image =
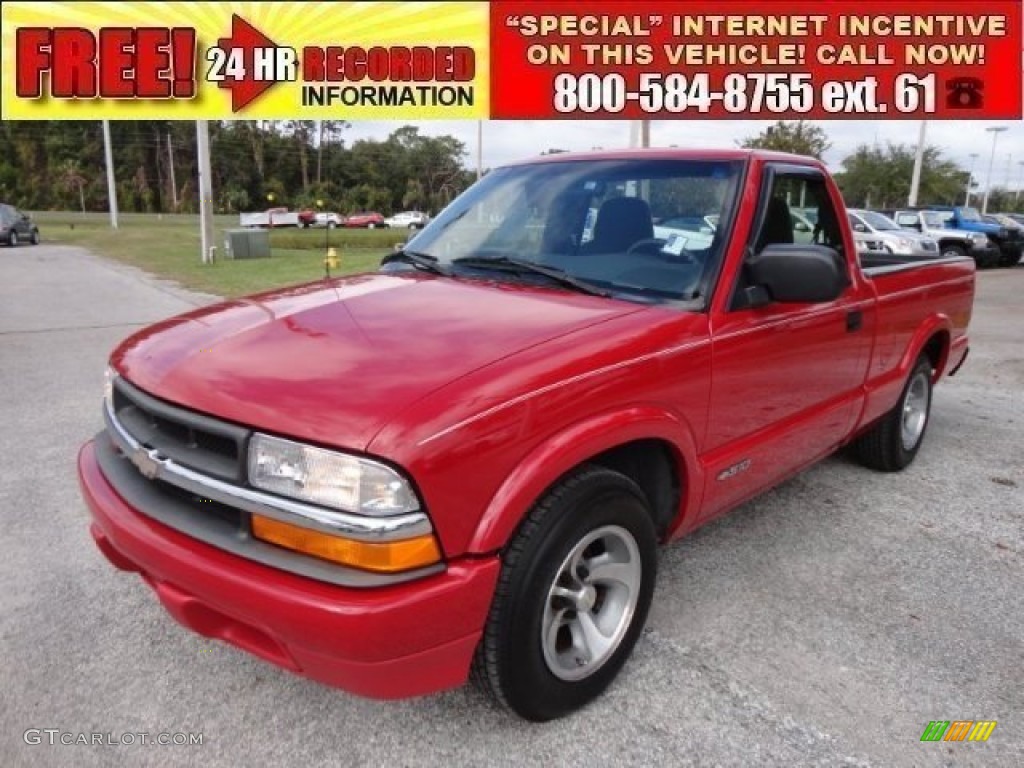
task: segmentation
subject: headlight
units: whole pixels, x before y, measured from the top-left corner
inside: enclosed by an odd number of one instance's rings
[[[419,503],[409,483],[396,471],[377,462],[257,433],[251,438],[248,456],[248,479],[254,487],[281,495],[349,512],[379,517],[408,513],[419,509]]]
[[[104,373],[104,401],[107,408],[113,413],[113,383],[117,375],[113,368],[107,366]]]
[[[981,233],[974,233],[971,237],[975,244],[979,246],[984,246],[988,244],[988,239],[986,235]]]

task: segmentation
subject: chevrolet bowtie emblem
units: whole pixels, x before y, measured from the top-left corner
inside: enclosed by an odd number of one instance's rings
[[[139,447],[134,450],[130,457],[131,462],[135,465],[142,475],[148,479],[154,479],[158,474],[160,462],[156,451],[149,451],[143,447]]]

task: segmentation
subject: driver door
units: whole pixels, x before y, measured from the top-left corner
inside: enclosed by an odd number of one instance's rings
[[[705,517],[720,513],[834,450],[852,427],[860,404],[874,330],[870,288],[854,280],[834,302],[789,304],[774,302],[758,307],[745,306],[742,268],[728,308],[712,318],[712,393],[709,425],[704,449],[705,481]],[[819,170],[798,166],[768,166],[760,197],[760,213],[747,252],[752,254],[769,244],[810,242],[831,247],[843,254],[856,252],[845,227],[840,227],[838,197]],[[813,221],[813,232],[804,232],[807,221]]]

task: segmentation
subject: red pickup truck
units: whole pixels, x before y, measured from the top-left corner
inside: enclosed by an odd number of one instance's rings
[[[655,584],[657,546],[678,538],[846,445],[870,467],[891,472],[911,464],[925,435],[933,385],[964,362],[975,285],[971,259],[857,255],[840,194],[821,163],[808,158],[763,152],[651,150],[554,156],[493,170],[373,273],[316,282],[201,309],[141,331],[112,353],[103,410],[107,428],[81,449],[78,470],[96,544],[116,567],[139,573],[178,622],[208,637],[219,638],[289,670],[363,695],[388,698],[429,693],[475,678],[504,705],[533,721],[559,717],[598,696],[619,672],[642,631]],[[789,201],[818,209],[814,230],[794,227]]]

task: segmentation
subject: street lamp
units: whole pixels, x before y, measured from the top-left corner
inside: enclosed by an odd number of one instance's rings
[[[973,176],[977,160],[980,156],[979,153],[970,153],[969,156],[972,160],[967,184],[964,207],[970,206],[971,189],[973,181]]]
[[[998,134],[1009,129],[1005,126],[994,126],[984,129],[988,132],[992,132],[993,136],[992,147],[987,175],[986,188],[982,206],[982,215],[986,214],[991,190],[992,176],[998,136]]]

